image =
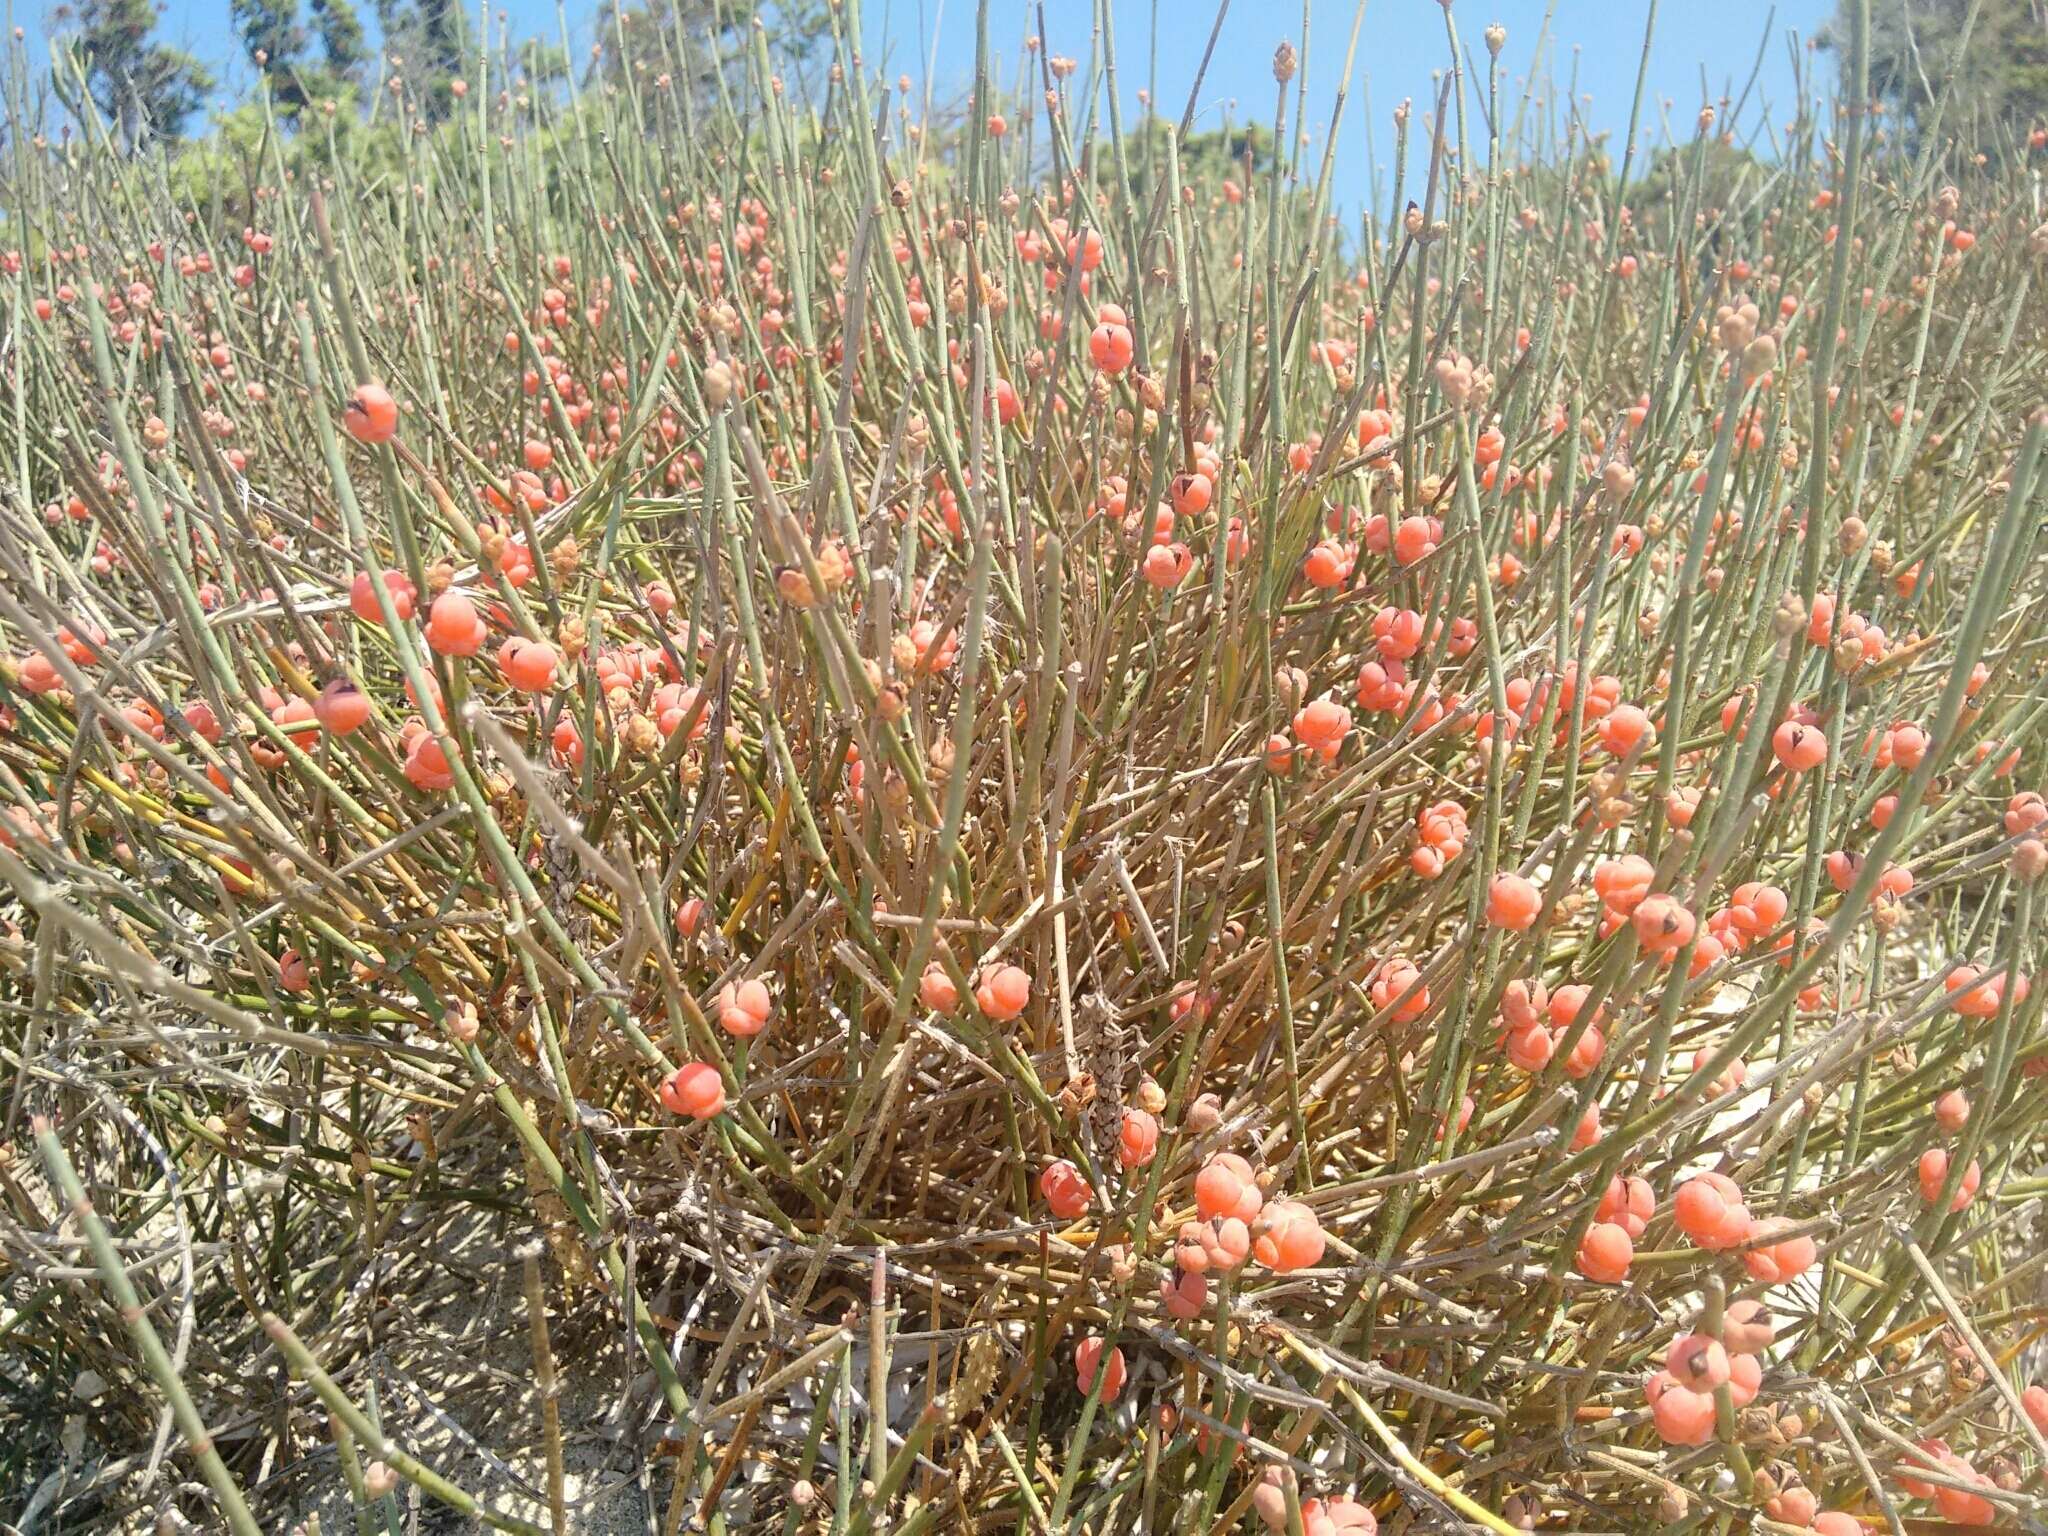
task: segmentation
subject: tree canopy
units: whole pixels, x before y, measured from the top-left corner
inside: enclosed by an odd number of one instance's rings
[[[157,38],[158,12],[150,0],[73,0],[53,10],[52,21],[60,45],[77,64],[93,101],[122,144],[132,148],[150,137],[175,137],[213,88],[213,75],[198,58]],[[67,88],[64,65],[59,64],[59,90]]]
[[[2048,120],[2048,8],[2038,0],[1984,0],[1968,48],[1959,64],[1956,116],[1974,116],[1985,126],[2012,124],[2023,130]],[[1922,127],[1970,7],[1970,0],[1871,0],[1870,82],[1873,95],[1895,112],[1911,133]],[[1822,47],[1847,50],[1852,0],[1837,0],[1837,13],[1817,38]]]
[[[357,80],[367,53],[362,25],[349,0],[310,0],[310,26],[301,20],[300,0],[231,0],[231,14],[246,52],[267,83],[273,101],[285,112],[295,112],[314,99],[333,97]]]

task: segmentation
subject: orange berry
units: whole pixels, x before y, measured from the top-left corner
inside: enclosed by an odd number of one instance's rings
[[[1177,586],[1192,571],[1193,555],[1184,543],[1175,542],[1164,544],[1155,544],[1147,549],[1140,566],[1141,573],[1145,581],[1155,588],[1163,590]]]
[[[1083,1393],[1093,1392],[1098,1366],[1102,1372],[1100,1399],[1104,1402],[1115,1400],[1127,1378],[1125,1360],[1120,1348],[1110,1347],[1104,1360],[1104,1341],[1097,1336],[1081,1340],[1075,1351],[1076,1380]]]
[[[442,746],[431,734],[423,731],[412,740],[402,769],[409,782],[423,790],[440,790],[449,788],[455,782],[452,767]]]
[[[1781,764],[1794,773],[1807,771],[1817,767],[1826,760],[1828,748],[1826,736],[1817,729],[1795,721],[1787,721],[1778,726],[1772,737],[1773,753]]]
[[[679,904],[674,921],[679,935],[685,939],[694,937],[701,927],[705,912],[705,904],[701,898],[691,897]]]
[[[367,383],[360,386],[345,404],[343,411],[343,426],[350,436],[363,443],[372,444],[387,442],[397,434],[398,408],[391,394],[381,384]]]
[[[1853,851],[1839,849],[1830,852],[1825,856],[1824,865],[1830,881],[1837,891],[1846,892],[1852,887],[1860,873],[1864,861],[1861,854]]]
[[[704,1062],[689,1062],[679,1067],[663,1080],[659,1092],[661,1103],[673,1113],[702,1121],[712,1119],[727,1107],[724,1088],[717,1068]]]
[[[1653,867],[1639,855],[1630,854],[1598,862],[1593,871],[1593,888],[1606,905],[1625,915],[1631,914],[1648,892],[1655,873]]]
[[[370,572],[359,572],[353,579],[350,592],[350,610],[365,623],[382,625],[383,619]],[[389,568],[380,574],[389,593],[396,616],[402,621],[409,620],[415,612],[417,588],[402,572]]]
[[[1756,1355],[1769,1346],[1774,1337],[1774,1325],[1759,1299],[1746,1298],[1729,1304],[1724,1311],[1722,1341],[1731,1356]]]
[[[1616,707],[1600,721],[1597,732],[1602,745],[1612,756],[1625,757],[1639,748],[1646,751],[1656,743],[1656,730],[1646,713],[1637,706],[1624,704]]]
[[[1526,931],[1534,925],[1542,908],[1542,895],[1534,884],[1520,874],[1505,873],[1496,875],[1489,889],[1486,910],[1487,921],[1493,926],[1516,931]]]
[[[1728,1386],[1733,1404],[1738,1408],[1746,1406],[1758,1395],[1762,1381],[1762,1368],[1757,1356],[1753,1354],[1731,1355]]]
[[[2039,792],[2025,791],[2012,796],[2003,815],[2003,825],[2008,836],[2015,837],[2040,831],[2044,827],[2048,827],[2048,802]]]
[[[1934,1502],[1945,1519],[1957,1525],[1982,1526],[1993,1524],[1997,1510],[1989,1501],[1973,1493],[1945,1485],[1933,1485]],[[1951,1454],[1943,1468],[1953,1479],[1988,1487],[1990,1481],[1961,1457]]]
[[[772,998],[765,984],[757,979],[749,979],[735,984],[729,983],[721,989],[717,999],[718,1021],[721,1027],[734,1036],[745,1038],[756,1036],[766,1029],[773,1010]]]
[[[1765,1503],[1765,1513],[1771,1519],[1787,1525],[1803,1528],[1810,1526],[1818,1510],[1818,1500],[1811,1490],[1802,1485],[1795,1484],[1781,1490]]]
[[[1802,1234],[1778,1238],[1777,1234],[1791,1228],[1793,1224],[1785,1218],[1771,1217],[1753,1223],[1751,1238],[1774,1239],[1748,1249],[1742,1255],[1745,1267],[1754,1279],[1769,1284],[1789,1283],[1810,1268],[1817,1259],[1816,1244],[1811,1236]]]
[[[1789,909],[1789,899],[1783,889],[1753,881],[1737,887],[1733,893],[1731,915],[1737,926],[1748,936],[1755,937],[1771,931],[1783,921]]]
[[[1580,1151],[1598,1143],[1602,1133],[1600,1107],[1597,1102],[1589,1105],[1578,1121],[1570,1145],[1571,1150]]]
[[[1910,722],[1893,726],[1886,736],[1884,744],[1891,764],[1908,771],[1918,767],[1924,759],[1931,742],[1925,731]]]
[[[1705,1444],[1714,1437],[1716,1422],[1715,1398],[1711,1392],[1697,1392],[1676,1382],[1667,1371],[1659,1371],[1650,1378],[1644,1390],[1652,1409],[1654,1427],[1665,1444],[1695,1446]]]
[[[2038,1384],[2030,1384],[2021,1395],[2021,1407],[2034,1427],[2048,1436],[2048,1389]]]
[[[1421,975],[1411,961],[1397,957],[1383,962],[1375,971],[1369,987],[1369,995],[1375,1007],[1381,1010],[1395,1009],[1395,1017],[1402,1022],[1415,1020],[1429,1011],[1431,998],[1428,988],[1417,986]]]
[[[1601,1283],[1619,1283],[1626,1279],[1634,1254],[1633,1243],[1627,1231],[1617,1223],[1596,1222],[1586,1232],[1578,1248],[1576,1268],[1586,1278]]]
[[[1938,1200],[1950,1173],[1950,1156],[1943,1148],[1935,1147],[1926,1150],[1919,1159],[1917,1173],[1921,1196],[1924,1202],[1931,1204]],[[1980,1163],[1973,1159],[1965,1170],[1950,1205],[1950,1211],[1961,1211],[1971,1203],[1981,1183]]]
[[[1020,967],[1008,964],[997,964],[984,969],[975,989],[976,1004],[986,1016],[998,1022],[1010,1021],[1021,1015],[1030,1000],[1030,978]]]
[[[1160,1295],[1162,1304],[1169,1316],[1182,1321],[1192,1320],[1200,1315],[1207,1305],[1208,1285],[1205,1273],[1178,1269],[1173,1276],[1160,1281]]]
[[[63,680],[52,661],[41,652],[32,652],[18,664],[17,678],[22,687],[31,694],[42,695],[56,691],[63,686]]]
[[[959,1005],[960,997],[958,988],[942,964],[936,961],[928,964],[920,979],[919,990],[920,1001],[925,1008],[938,1013],[951,1014]]]
[[[1175,1250],[1175,1261],[1184,1269],[1199,1273],[1211,1270],[1232,1270],[1242,1264],[1251,1252],[1252,1239],[1248,1225],[1242,1219],[1233,1216],[1182,1224]]]
[[[1304,561],[1304,574],[1311,585],[1321,590],[1330,590],[1340,587],[1351,576],[1352,564],[1343,545],[1333,540],[1324,540],[1311,549]]]
[[[1159,1126],[1154,1116],[1141,1109],[1126,1109],[1119,1133],[1118,1159],[1124,1169],[1135,1169],[1149,1164],[1156,1152],[1159,1136]]]
[[[1960,1090],[1953,1089],[1944,1093],[1935,1101],[1934,1112],[1938,1128],[1944,1133],[1952,1135],[1961,1131],[1968,1121],[1970,1110],[1968,1099]]]
[[[1351,727],[1350,712],[1326,696],[1308,703],[1293,718],[1292,727],[1294,735],[1305,745],[1326,759],[1335,757]]]
[[[1665,1370],[1679,1384],[1695,1391],[1711,1391],[1729,1379],[1730,1365],[1728,1353],[1720,1340],[1696,1333],[1677,1339],[1667,1352]]]
[[[1394,531],[1392,545],[1395,560],[1404,567],[1419,563],[1435,551],[1441,540],[1441,528],[1434,520],[1424,516],[1411,516],[1403,519]]]
[[[1265,1200],[1249,1163],[1236,1153],[1220,1152],[1211,1157],[1195,1178],[1196,1207],[1204,1219],[1230,1218],[1249,1222],[1259,1215]]]
[[[1063,1159],[1049,1164],[1042,1172],[1039,1183],[1040,1192],[1055,1216],[1063,1220],[1075,1219],[1085,1212],[1092,1198],[1092,1189],[1071,1161]]]
[[[1697,922],[1690,910],[1669,895],[1648,895],[1638,904],[1632,916],[1636,934],[1644,949],[1653,954],[1673,955],[1693,939]]]
[[[1916,1441],[1912,1452],[1904,1454],[1892,1473],[1900,1485],[1912,1498],[1929,1499],[1933,1498],[1935,1485],[1911,1474],[1911,1469],[1922,1468],[1935,1471],[1945,1471],[1951,1456],[1950,1447],[1944,1439],[1930,1437]]]
[[[451,589],[436,598],[429,612],[426,635],[429,646],[443,655],[472,656],[480,649],[487,635],[487,630],[473,603],[463,592]]]
[[[1955,968],[1945,979],[1945,986],[1950,995],[1950,1007],[1957,1013],[1970,1017],[1993,1018],[2001,1011],[2006,991],[2008,976],[2003,973],[1986,980],[1979,980],[1983,973],[1976,967],[1966,965]],[[2025,1001],[2031,988],[2028,978],[2021,976],[2013,979],[2013,999],[2015,1006]]]
[[[1556,1040],[1541,1023],[1508,1032],[1504,1043],[1510,1063],[1520,1070],[1533,1075],[1542,1071],[1554,1055]]]
[[[1311,1267],[1320,1261],[1325,1249],[1325,1238],[1315,1213],[1307,1205],[1291,1200],[1279,1200],[1264,1208],[1259,1225],[1261,1229],[1253,1240],[1253,1253],[1261,1264],[1278,1272],[1286,1272]]]
[[[1211,502],[1213,487],[1208,476],[1200,471],[1180,474],[1172,483],[1170,492],[1175,511],[1182,516],[1193,517],[1206,510]]]
[[[328,683],[312,704],[313,713],[325,731],[336,736],[350,735],[368,722],[372,711],[369,699],[348,678],[336,678]]]
[[[1706,1098],[1711,1101],[1741,1088],[1746,1081],[1747,1067],[1740,1057],[1731,1060],[1718,1076],[1709,1082],[1705,1091]],[[1703,1071],[1713,1057],[1714,1047],[1702,1045],[1691,1057],[1691,1071]]]
[[[1596,1222],[1620,1225],[1631,1239],[1640,1238],[1657,1209],[1655,1195],[1647,1181],[1635,1176],[1615,1175],[1604,1192],[1596,1211]]]
[[[1503,992],[1499,1010],[1502,1021],[1510,1032],[1538,1026],[1547,1002],[1547,993],[1540,982],[1530,983],[1518,979],[1508,983]]]
[[[1125,370],[1132,361],[1134,346],[1132,334],[1123,324],[1106,322],[1097,326],[1091,334],[1089,341],[1090,357],[1097,369],[1107,375],[1116,375]]]
[[[1377,1536],[1377,1519],[1370,1508],[1358,1500],[1347,1497],[1303,1500],[1300,1506],[1304,1536]]]
[[[1740,1188],[1724,1175],[1707,1171],[1689,1180],[1678,1189],[1674,1198],[1673,1215],[1680,1230],[1702,1247],[1716,1249],[1733,1246],[1747,1236],[1749,1221]]]
[[[499,652],[500,669],[513,687],[526,692],[542,692],[552,685],[559,657],[553,646],[545,642],[531,641],[516,635],[507,639]]]

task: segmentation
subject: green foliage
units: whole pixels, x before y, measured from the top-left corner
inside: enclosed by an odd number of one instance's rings
[[[301,20],[299,0],[231,0],[231,15],[250,60],[264,78],[274,103],[286,114],[296,114],[311,101],[331,98],[358,74],[365,55],[364,32],[348,0],[312,0],[312,31]],[[321,54],[317,59],[312,51],[316,30]]]
[[[1241,172],[1249,159],[1249,170],[1255,175],[1270,168],[1274,151],[1272,132],[1261,123],[1253,122],[1238,128],[1227,128],[1191,135],[1182,146],[1181,157],[1184,179],[1207,179]]]
[[[557,84],[570,78],[570,64],[567,51],[561,44],[526,38],[518,45],[516,56],[518,72],[530,86],[539,87]]]
[[[59,94],[68,93],[68,72],[74,65],[82,74],[93,101],[123,146],[134,148],[150,137],[176,137],[213,87],[213,75],[197,58],[156,38],[157,14],[149,0],[77,0],[58,7],[51,16],[63,56],[56,65]]]
[[[1257,122],[1192,134],[1179,145],[1180,176],[1183,185],[1242,178],[1248,159],[1250,172],[1258,177],[1271,167],[1273,146],[1271,130]],[[1138,141],[1127,150],[1134,163],[1130,179],[1134,191],[1148,192],[1163,168],[1167,121],[1149,116],[1133,137]]]
[[[2048,23],[2037,0],[1984,0],[1968,49],[1960,62],[1957,106],[1949,118],[1949,128],[2024,129],[2048,118]],[[1948,64],[1971,0],[1871,0],[1870,80],[1873,94],[1897,113],[1911,131],[1918,129]],[[1837,0],[1837,14],[1817,39],[1822,47],[1846,51],[1850,30],[1850,8],[1857,0]]]
[[[1755,155],[1718,137],[1699,145],[1691,144],[1656,150],[1643,180],[1629,189],[1629,201],[1638,211],[1656,208],[1687,193],[1695,175],[1699,176],[1698,206],[1704,209],[1726,208],[1744,186],[1755,187],[1758,174],[1765,168]],[[1704,155],[1704,164],[1699,164],[1698,156]]]
[[[396,183],[403,164],[400,126],[388,116],[373,122],[362,116],[354,86],[338,85],[338,94],[309,104],[298,117],[299,132],[282,136],[274,148],[293,175],[331,176],[341,167],[366,184]],[[255,219],[255,211],[247,207],[241,189],[269,179],[270,120],[261,102],[248,102],[213,117],[213,133],[187,142],[169,162],[167,174],[175,198],[191,206],[232,208],[244,223]]]
[[[367,57],[367,51],[364,30],[350,0],[310,0],[313,23],[319,36],[328,69],[339,77],[354,79]]]
[[[397,63],[393,66],[406,82],[413,110],[433,122],[447,116],[453,104],[452,82],[463,74],[465,62],[474,52],[466,10],[459,0],[374,0],[385,53]]]
[[[805,61],[815,44],[827,34],[826,8],[821,0],[791,0],[777,5],[758,0],[649,0],[645,5],[625,8],[614,19],[608,10],[600,32],[597,57],[592,64],[591,76],[621,83],[629,72],[645,86],[664,74],[707,97],[716,94],[719,79],[747,48],[750,30],[758,20],[777,56],[795,65]]]

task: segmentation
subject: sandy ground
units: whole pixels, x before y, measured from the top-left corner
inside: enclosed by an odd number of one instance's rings
[[[542,1419],[519,1259],[489,1219],[465,1214],[440,1226],[380,1288],[381,1304],[352,1308],[351,1337],[361,1338],[364,1315],[374,1315],[375,1349],[338,1372],[338,1380],[358,1406],[374,1411],[388,1439],[497,1512],[549,1528]],[[638,1348],[601,1292],[587,1286],[567,1312],[550,1311],[550,1333],[558,1371],[567,1529],[583,1536],[638,1536],[663,1530],[676,1462],[662,1441],[670,1419]],[[91,1432],[109,1425],[107,1393],[147,1390],[135,1381],[110,1385],[90,1374],[57,1396],[62,1428],[45,1414],[26,1486],[0,1489],[0,1533],[211,1531],[222,1528],[204,1487],[179,1483],[180,1458],[146,1485],[138,1470],[148,1445],[102,1443]],[[356,1509],[322,1410],[301,1392],[288,1452],[278,1446],[274,1424],[236,1427],[214,1401],[201,1403],[265,1532],[306,1531],[316,1517],[323,1536],[355,1536]],[[791,1468],[818,1409],[810,1383],[793,1383],[773,1399],[749,1430],[750,1455],[721,1497],[719,1511],[733,1529],[779,1529]],[[728,1292],[691,1265],[677,1279],[649,1287],[649,1306],[686,1326],[677,1372],[694,1397],[718,1350],[718,1330],[733,1308]],[[367,1528],[394,1536],[487,1529],[401,1480]],[[897,1353],[887,1393],[894,1440],[923,1407],[928,1335]],[[759,1351],[745,1346],[734,1353],[712,1395],[722,1402],[751,1386]],[[851,1340],[854,1389],[848,1402],[856,1439],[864,1439],[867,1366],[864,1333]],[[828,1484],[834,1450],[828,1435],[812,1476]],[[264,1349],[251,1370],[277,1372],[280,1360]],[[242,1395],[242,1402],[275,1403],[268,1390]],[[558,1273],[549,1265],[550,1301],[559,1304]],[[80,1493],[105,1472],[99,1497]],[[24,1521],[45,1483],[49,1497]]]
[[[376,1360],[375,1410],[388,1437],[491,1508],[548,1527],[540,1406],[516,1265],[493,1284],[467,1296],[453,1295],[424,1316],[394,1323]],[[593,1536],[633,1536],[658,1529],[665,1487],[650,1495],[638,1479],[658,1431],[647,1427],[645,1379],[629,1369],[617,1334],[599,1318],[566,1322],[553,1319],[561,1384],[558,1400],[563,1431],[564,1491],[569,1530]],[[23,1521],[40,1490],[53,1495],[22,1529],[38,1536],[55,1531],[177,1532],[219,1528],[203,1489],[178,1489],[176,1473],[168,1470],[145,1488],[139,1474],[109,1479],[113,1505],[142,1503],[120,1518],[98,1499],[76,1500],[58,1519],[53,1513],[117,1455],[147,1456],[148,1447],[99,1445],[88,1430],[105,1385],[90,1373],[75,1386],[62,1422],[24,1488],[0,1490],[0,1520]],[[353,1500],[334,1445],[324,1438],[326,1415],[315,1407],[300,1417],[295,1459],[272,1461],[241,1481],[264,1531],[311,1529],[351,1536],[357,1529]],[[428,1533],[486,1529],[402,1482],[371,1530]],[[342,1377],[356,1402],[368,1406],[371,1378],[369,1362]]]

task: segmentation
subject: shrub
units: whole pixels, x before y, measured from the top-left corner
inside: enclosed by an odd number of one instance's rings
[[[6,270],[10,386],[0,743],[9,1340],[55,1382],[96,1372],[95,1434],[138,1453],[168,1401],[215,1523],[240,1530],[333,1480],[302,1448],[346,1432],[344,1476],[366,1506],[400,1482],[502,1524],[520,1502],[503,1460],[415,1461],[388,1314],[479,1283],[457,1235],[491,1233],[490,1277],[521,1270],[546,1414],[492,1376],[493,1408],[560,1451],[545,1319],[628,1322],[638,1362],[561,1351],[568,1372],[647,1371],[676,1498],[747,1520],[1211,1527],[1224,1516],[1368,1531],[1402,1511],[1492,1527],[1775,1511],[1839,1523],[1910,1494],[1961,1520],[2012,1510],[2022,1448],[2048,1451],[2002,1374],[2032,1314],[2009,1280],[2040,1185],[2041,936],[2043,328],[2026,145],[1902,152],[1874,118],[1801,109],[1779,160],[1746,166],[1726,207],[1702,193],[1731,136],[1710,114],[1662,155],[1653,205],[1588,141],[1463,143],[1506,120],[1495,36],[1484,120],[1450,111],[1408,215],[1347,250],[1288,130],[1262,166],[1180,159],[1163,122],[1080,149],[1088,74],[1036,50],[1032,91],[999,101],[983,76],[957,139],[877,139],[879,91],[838,33],[833,90],[807,101],[754,49],[740,117],[641,71],[570,106],[485,85],[447,122],[404,137],[399,179],[247,153],[247,201],[161,205],[101,137],[17,147]]]

